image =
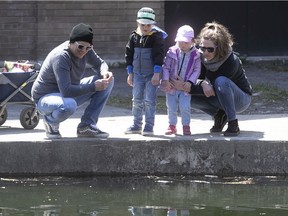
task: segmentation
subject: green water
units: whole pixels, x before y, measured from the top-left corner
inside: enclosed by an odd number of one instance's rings
[[[110,178],[106,177],[96,178],[48,178],[26,179],[0,179],[0,216],[59,216],[82,216],[86,215],[91,216],[130,216],[134,215],[141,216],[204,216],[248,216],[252,215],[277,216],[288,216],[288,179],[284,178],[268,177],[258,177],[250,178],[246,177],[236,178],[227,178],[221,179],[214,176],[198,177],[168,177]]]

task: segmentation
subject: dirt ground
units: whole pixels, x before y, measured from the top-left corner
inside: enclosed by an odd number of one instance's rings
[[[267,69],[261,69],[255,65],[249,65],[245,67],[246,74],[252,86],[253,87],[261,84],[274,86],[279,88],[279,90],[284,90],[288,91],[288,87],[287,83],[288,79],[288,72],[275,71]],[[254,91],[252,102],[250,106],[243,114],[279,114],[288,113],[288,98],[283,98],[280,100],[266,100],[262,92],[258,91]],[[127,76],[125,68],[111,68],[111,70],[114,74],[115,78],[115,84],[112,92],[112,96],[122,96],[132,97],[131,88],[127,85],[126,80]]]
[[[288,72],[275,71],[267,69],[261,69],[255,66],[246,66],[245,68],[247,76],[253,88],[255,85],[264,84],[274,86],[282,90],[288,91],[288,87],[287,83],[288,79]],[[280,100],[272,100],[264,99],[263,94],[254,90],[251,106],[243,113],[245,114],[277,114],[288,113],[288,99],[286,96]],[[275,99],[277,96],[275,94]]]

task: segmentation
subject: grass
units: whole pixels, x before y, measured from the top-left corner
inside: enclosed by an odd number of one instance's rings
[[[107,105],[121,108],[130,109],[131,109],[132,105],[132,101],[130,97],[113,96],[110,96],[108,101],[107,104]]]
[[[108,101],[107,104],[107,105],[121,108],[130,109],[132,108],[132,98],[128,97],[114,96],[110,96]],[[165,96],[158,96],[157,98],[157,102],[156,107],[157,109],[157,113],[166,113],[166,100]]]
[[[288,97],[288,91],[281,89],[273,85],[267,84],[258,84],[254,86],[253,85],[253,89],[255,93],[260,93],[261,97],[265,100],[270,101],[287,101]]]
[[[258,95],[258,99],[264,102],[278,102],[278,104],[285,101],[285,105],[288,101],[288,91],[280,88],[274,85],[268,84],[257,84],[253,85],[254,94]],[[262,68],[266,70],[271,70],[277,72],[277,71],[288,72],[288,67],[287,60],[262,61],[260,62],[250,62],[243,60],[244,67],[249,66],[257,66],[258,68]],[[110,96],[107,105],[132,110],[132,97],[114,96]],[[166,114],[167,112],[166,104],[166,100],[165,96],[157,96],[157,113]],[[122,66],[124,71],[126,69]],[[118,66],[119,67],[120,63]]]
[[[279,102],[284,101],[282,102],[287,102],[288,98],[288,91],[284,90],[281,89],[275,86],[268,84],[258,84],[254,86],[253,85],[254,94],[255,92],[258,96],[259,94],[259,99],[269,102]],[[132,109],[132,99],[131,97],[111,96],[110,95],[107,105],[126,109]],[[164,114],[168,113],[167,112],[166,104],[166,100],[165,96],[158,96],[157,99],[157,106],[156,104],[157,109],[157,113]]]

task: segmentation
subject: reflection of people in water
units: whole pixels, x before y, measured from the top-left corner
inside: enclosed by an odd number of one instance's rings
[[[169,208],[167,212],[167,216],[177,216],[177,209],[173,208]],[[189,210],[187,209],[181,209],[180,212],[180,216],[190,216]]]
[[[190,213],[188,209],[183,209],[180,211],[180,215],[183,216],[190,216]]]
[[[128,210],[131,211],[132,215],[135,216],[153,216],[153,210],[152,208],[138,207],[132,207]]]
[[[174,208],[169,208],[167,212],[167,216],[177,216],[177,210]]]
[[[128,209],[132,214],[134,216],[154,216],[154,212],[156,215],[156,213],[153,208],[145,207],[132,207]],[[167,216],[190,216],[190,213],[188,209],[178,209],[178,210],[175,208],[168,208],[167,211]],[[165,209],[161,209],[164,211],[165,211]],[[178,211],[178,215],[177,213]]]
[[[60,211],[54,210],[44,210],[43,216],[59,216],[60,215],[59,212]]]

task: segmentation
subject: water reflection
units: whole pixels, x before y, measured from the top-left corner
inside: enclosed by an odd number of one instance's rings
[[[159,208],[155,207],[154,208],[150,207],[132,207],[128,209],[132,214],[134,216],[151,216],[156,215],[156,212],[159,211]],[[174,208],[168,208],[167,211],[167,216],[177,216],[177,212],[179,212],[178,215],[183,216],[190,216],[189,210],[187,209],[178,209],[178,210]],[[165,209],[167,208],[162,208]]]
[[[153,208],[145,207],[132,207],[130,208],[129,209],[129,210],[133,216],[153,216]]]
[[[182,177],[173,178],[171,177],[160,178],[156,177],[122,178],[49,178],[27,179],[1,179],[0,184],[0,216],[16,215],[27,216],[135,216],[212,216],[220,216],[227,215],[232,216],[269,215],[286,216],[288,212],[288,182],[286,178],[266,177],[244,178],[224,178],[220,179],[214,176],[207,176],[202,178]]]
[[[44,212],[43,216],[59,216],[59,211],[57,210],[44,210]]]

